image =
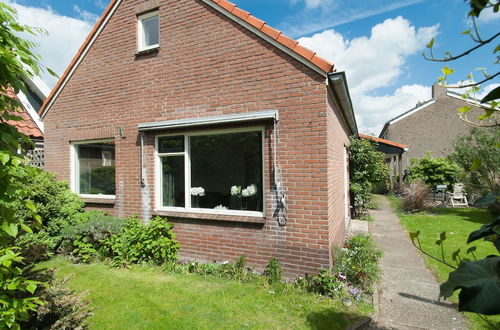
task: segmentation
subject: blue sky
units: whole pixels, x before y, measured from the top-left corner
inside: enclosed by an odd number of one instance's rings
[[[425,61],[422,56],[426,44],[432,37],[436,37],[435,54],[442,55],[446,50],[455,54],[473,45],[468,36],[460,35],[470,24],[466,18],[468,8],[463,0],[366,0],[362,1],[338,0],[233,0],[237,5],[282,31],[334,63],[338,70],[346,71],[360,131],[377,134],[385,121],[412,107],[418,102],[430,98],[430,87],[437,79],[444,64]],[[40,44],[40,52],[48,66],[60,74],[67,65],[90,29],[107,5],[108,0],[10,0],[18,9],[20,20],[30,25],[46,27],[51,37],[36,41]],[[468,73],[478,67],[486,67],[491,74],[497,70],[493,64],[492,47],[490,46],[449,65],[457,71],[449,80],[455,82],[465,78]],[[500,14],[483,13],[478,26],[485,37],[497,31],[500,26]],[[51,88],[55,83],[55,79],[43,76]],[[479,81],[480,73],[475,73],[474,77]],[[485,87],[490,90],[495,84]]]

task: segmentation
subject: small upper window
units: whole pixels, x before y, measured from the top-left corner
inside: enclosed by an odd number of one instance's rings
[[[142,15],[138,17],[138,45],[139,51],[155,48],[159,46],[159,15],[158,11],[155,11]]]

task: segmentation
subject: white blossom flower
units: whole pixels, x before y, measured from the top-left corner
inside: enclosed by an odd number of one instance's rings
[[[194,196],[204,196],[205,194],[205,189],[202,187],[192,187],[190,190],[191,195]]]
[[[227,210],[228,208],[222,205],[216,205],[218,206],[214,207],[214,209],[219,210]]]
[[[257,192],[257,188],[255,184],[252,184],[246,187],[246,188],[242,190],[242,196],[245,197],[249,197],[254,196]]]
[[[239,186],[233,185],[231,188],[231,194],[232,196],[236,196],[241,193],[241,186]]]

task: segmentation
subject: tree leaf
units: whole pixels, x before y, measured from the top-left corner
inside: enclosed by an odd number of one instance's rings
[[[472,110],[472,108],[467,106],[464,106],[464,107],[457,109],[458,112],[465,113],[470,112],[468,111]]]
[[[459,294],[459,311],[463,311],[474,312],[486,315],[494,315],[500,313],[500,306],[499,302],[500,292],[500,257],[496,256],[476,261],[463,263],[455,270],[450,273],[447,281],[440,286],[440,296],[447,298],[451,296],[456,290],[461,290]]]
[[[441,232],[439,236],[439,240],[443,241],[446,240],[446,231],[442,231],[444,232]]]
[[[455,261],[456,261],[459,256],[461,251],[460,248],[459,249],[453,252],[452,256],[452,260]]]
[[[481,101],[481,103],[484,103],[495,100],[500,99],[500,86],[497,86],[497,87],[488,93]]]
[[[444,66],[446,67],[442,68],[442,70],[441,70],[444,75],[446,76],[451,74],[454,73],[454,69],[449,68],[448,66]]]
[[[472,247],[468,248],[466,253],[468,254],[472,254],[471,253],[476,251],[477,247],[476,249],[476,246],[470,246]]]
[[[428,48],[432,48],[435,40],[433,37],[427,44],[426,47]]]
[[[409,236],[412,241],[413,243],[415,239],[418,238],[419,234],[420,236],[420,232],[418,229],[417,232],[411,232],[410,231]]]
[[[482,164],[482,160],[478,158],[474,158],[472,163],[470,167],[470,171],[475,171],[479,169],[480,168]]]

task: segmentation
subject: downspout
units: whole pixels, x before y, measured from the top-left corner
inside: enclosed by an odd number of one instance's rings
[[[144,154],[144,133],[140,131],[140,168],[141,174],[140,172],[141,196],[141,213],[142,219],[144,223],[148,224],[150,219],[150,194],[149,187],[147,183],[147,176],[145,167]]]

